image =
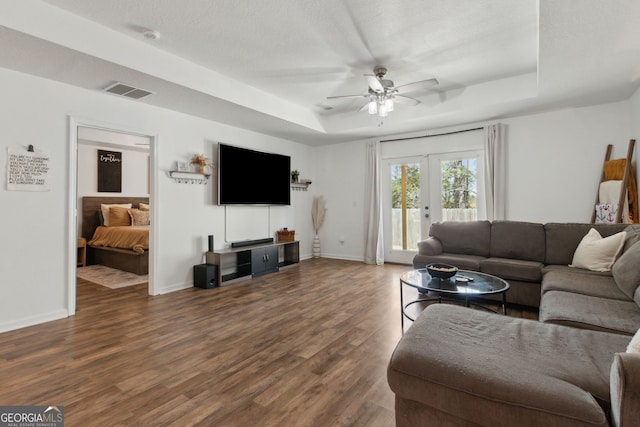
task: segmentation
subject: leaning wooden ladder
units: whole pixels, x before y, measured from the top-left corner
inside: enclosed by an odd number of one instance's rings
[[[631,203],[633,196],[636,207],[637,205],[637,191],[635,188],[635,178],[631,177],[632,169],[632,157],[636,140],[630,139],[626,159],[619,159],[620,161],[624,160],[625,163],[620,194],[618,202],[618,207],[615,220],[616,223],[621,223],[623,219],[622,216],[624,211],[623,206],[627,203]],[[609,162],[613,146],[610,143],[607,147],[601,176],[597,192],[596,190],[595,207],[597,207],[600,202],[600,184],[608,180],[618,179],[617,177],[613,178],[606,175],[606,164]],[[631,209],[629,211],[632,216],[633,222],[638,222],[638,217],[637,206],[634,213]],[[630,180],[633,180],[635,195],[628,194]],[[592,212],[591,223],[596,223],[596,209],[594,208]],[[627,196],[630,199],[627,201]]]

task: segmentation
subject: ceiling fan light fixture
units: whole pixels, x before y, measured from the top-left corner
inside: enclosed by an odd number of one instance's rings
[[[360,107],[358,111],[361,112],[366,110],[368,114],[384,117],[395,110],[396,95],[400,104],[405,104],[411,106],[415,106],[420,104],[420,100],[399,93],[399,88],[406,88],[411,87],[415,91],[419,87],[430,87],[438,84],[437,79],[433,78],[406,84],[396,87],[393,81],[388,79],[384,79],[387,69],[383,67],[374,67],[374,75],[368,74],[363,75],[367,78],[368,84],[368,89],[366,93],[359,95],[353,95],[331,96],[326,99],[347,98],[368,98],[368,102]]]
[[[376,100],[373,99],[372,98],[368,104],[368,113],[372,115],[378,113],[378,108]]]
[[[385,107],[388,112],[390,112],[394,111],[394,101],[392,97],[388,97],[385,101]]]
[[[386,117],[388,114],[388,110],[386,106],[386,102],[381,102],[379,107],[378,110],[378,115],[381,117]]]

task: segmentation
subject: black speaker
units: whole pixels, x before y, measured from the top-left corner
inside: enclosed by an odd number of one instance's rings
[[[203,264],[195,265],[193,274],[194,286],[199,288],[208,289],[214,288],[218,286],[218,276],[217,278],[218,270],[217,272],[218,266],[217,265]]]
[[[208,238],[208,250],[209,252],[213,252],[214,250],[214,237],[213,235],[209,235]]]

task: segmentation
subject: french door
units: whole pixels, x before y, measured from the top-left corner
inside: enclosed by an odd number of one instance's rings
[[[385,253],[385,261],[410,264],[417,250],[417,243],[427,237],[429,228],[432,222],[445,221],[470,221],[484,217],[484,210],[482,206],[482,152],[478,150],[461,152],[434,154],[391,159],[382,162],[383,172],[383,209]]]

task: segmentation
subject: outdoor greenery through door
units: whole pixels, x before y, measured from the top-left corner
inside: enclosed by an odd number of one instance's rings
[[[481,153],[477,150],[472,152],[450,153],[391,160],[386,162],[390,195],[385,215],[390,215],[390,220],[384,220],[390,228],[390,233],[385,233],[391,238],[390,247],[391,257],[385,256],[391,261],[404,262],[393,257],[393,252],[416,252],[418,242],[426,237],[431,221],[469,221],[478,219],[478,193],[480,172],[479,167]],[[399,255],[406,263],[407,255]]]

